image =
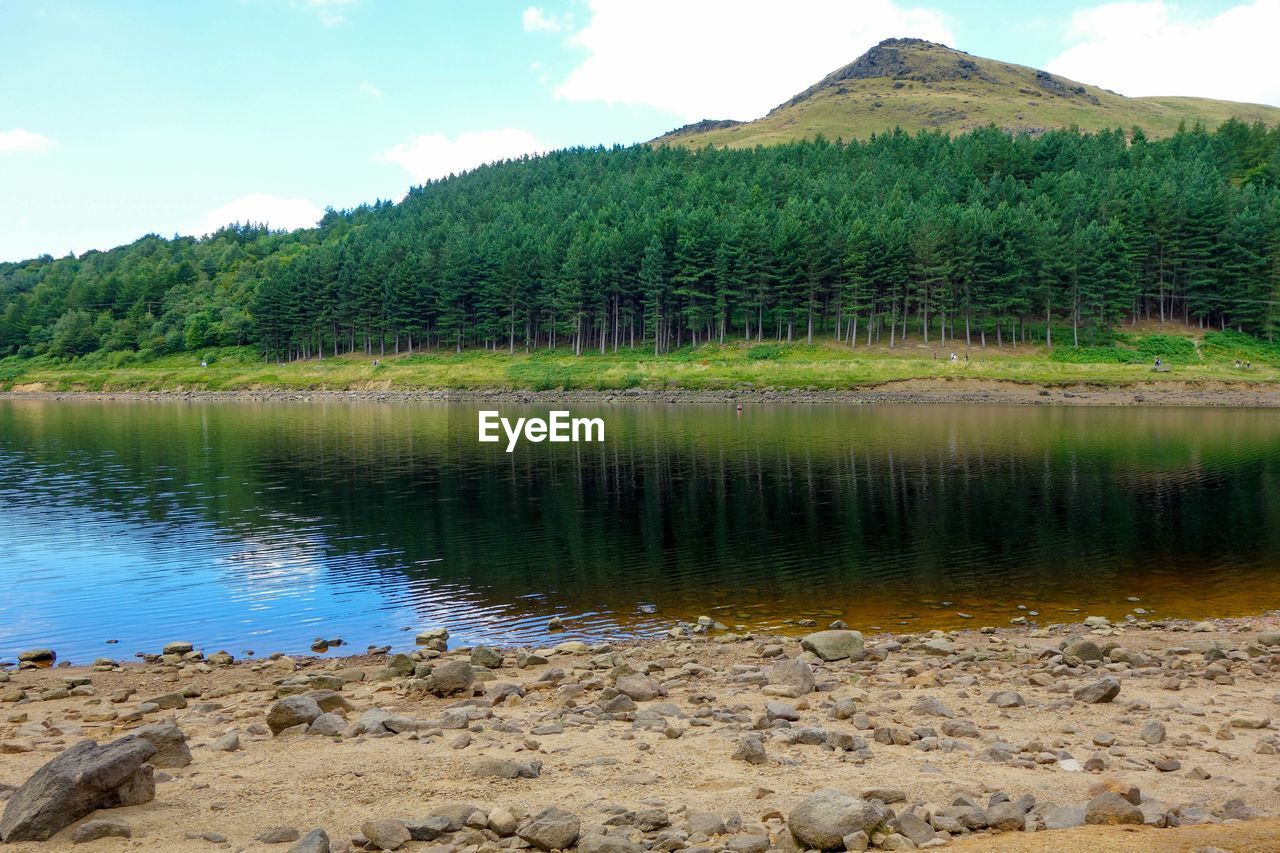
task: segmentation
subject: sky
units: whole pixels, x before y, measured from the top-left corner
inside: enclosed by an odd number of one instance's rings
[[[329,206],[341,209],[380,199],[399,200],[411,186],[498,159],[577,145],[633,144],[700,118],[754,119],[885,38],[915,35],[972,53],[1040,68],[1132,96],[1178,94],[1280,105],[1280,79],[1272,58],[1280,21],[1280,0],[1074,2],[891,0],[310,0],[0,0],[0,262],[110,248],[149,233],[202,235],[230,222],[266,222],[281,229],[311,226]]]

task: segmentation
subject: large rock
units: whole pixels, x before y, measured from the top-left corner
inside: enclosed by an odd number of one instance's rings
[[[289,853],[330,853],[331,848],[329,837],[323,828],[315,828],[310,831],[295,844],[289,848]]]
[[[377,850],[396,850],[411,840],[411,833],[403,822],[393,819],[381,819],[364,822],[361,827],[362,834]]]
[[[1111,702],[1119,693],[1121,689],[1120,681],[1111,676],[1106,676],[1090,684],[1077,689],[1073,693],[1074,698],[1078,701],[1091,704]]]
[[[473,666],[482,667],[488,669],[499,669],[503,663],[503,655],[498,649],[485,645],[477,645],[470,650],[470,661]]]
[[[1110,825],[1127,824],[1142,825],[1145,821],[1140,808],[1113,791],[1104,791],[1089,801],[1085,809],[1085,823],[1096,825]]]
[[[573,814],[553,806],[533,816],[522,821],[517,830],[517,836],[542,851],[557,850],[567,850],[575,844],[579,837],[581,826],[579,818]]]
[[[764,765],[767,761],[767,755],[765,747],[761,739],[754,735],[745,735],[740,739],[731,758],[755,765]]]
[[[1042,808],[1039,814],[1045,829],[1050,830],[1067,829],[1082,826],[1085,822],[1085,808],[1080,806],[1049,805]]]
[[[812,668],[808,663],[798,660],[782,660],[770,667],[768,678],[770,685],[788,688],[796,696],[806,695],[815,689],[816,681]]]
[[[885,820],[885,813],[877,805],[833,789],[822,789],[809,796],[787,817],[788,826],[795,839],[809,848],[821,850],[837,850],[842,848],[844,837],[860,830],[870,835],[873,829]]]
[[[156,747],[156,754],[149,760],[153,766],[159,768],[177,768],[184,767],[191,763],[192,757],[185,733],[172,720],[142,727],[131,733],[149,741]]]
[[[661,686],[656,680],[644,675],[633,674],[623,676],[617,679],[615,686],[619,693],[627,696],[637,702],[652,700],[663,694]]]
[[[845,659],[860,660],[864,657],[864,641],[861,632],[850,630],[824,630],[807,635],[801,639],[801,646],[825,661],[836,661]]]
[[[956,648],[954,644],[948,640],[943,638],[934,638],[924,641],[920,646],[921,650],[927,654],[935,656],[948,656],[956,653]]]
[[[309,724],[323,713],[317,702],[308,695],[296,695],[284,698],[273,704],[267,715],[267,724],[274,735],[298,725]]]
[[[57,656],[55,651],[51,649],[31,649],[19,653],[17,657],[20,664],[29,667],[44,668],[51,667],[56,660]]]
[[[0,842],[44,841],[62,829],[97,809],[142,804],[155,798],[155,784],[152,765],[147,763],[157,748],[148,740],[131,735],[104,745],[86,740],[72,746],[37,770],[11,797],[0,820]]]
[[[446,697],[463,692],[471,688],[475,680],[474,670],[468,661],[453,660],[433,668],[427,680],[429,691],[439,697]]]
[[[1072,656],[1083,661],[1102,661],[1104,656],[1100,647],[1090,639],[1082,638],[1077,638],[1068,642],[1063,649],[1065,655]]]

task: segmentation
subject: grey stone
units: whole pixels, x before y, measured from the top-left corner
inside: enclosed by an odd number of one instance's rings
[[[503,656],[500,651],[490,646],[484,645],[477,645],[471,649],[470,656],[470,661],[472,665],[489,669],[496,669],[501,667],[503,663]]]
[[[299,840],[300,834],[297,829],[289,826],[277,826],[268,829],[255,837],[259,841],[265,844],[277,844],[294,842]]]
[[[645,848],[623,837],[616,835],[610,835],[590,834],[580,839],[576,848],[579,853],[644,853]]]
[[[22,841],[43,841],[72,823],[97,809],[141,804],[155,798],[155,783],[152,765],[145,763],[155,754],[156,748],[150,741],[131,735],[104,745],[87,740],[72,746],[41,767],[13,793],[0,820],[0,841],[7,843]]]
[[[811,795],[792,811],[787,819],[788,827],[797,841],[813,849],[824,850],[838,849],[843,846],[844,837],[859,830],[869,833],[884,820],[884,812],[876,805],[833,789],[822,789]]]
[[[1025,699],[1018,693],[1014,691],[998,691],[988,698],[988,703],[993,704],[1000,708],[1022,707],[1025,706]]]
[[[938,698],[930,696],[920,696],[913,705],[912,709],[915,713],[930,716],[949,718],[954,717],[954,713]]]
[[[937,833],[930,824],[916,816],[911,812],[907,811],[895,818],[891,823],[892,828],[897,832],[908,838],[914,845],[918,847],[934,839]]]
[[[475,676],[473,667],[467,661],[455,660],[440,665],[433,668],[427,680],[427,689],[433,694],[442,698],[466,691],[474,684]]]
[[[1040,818],[1044,825],[1045,829],[1051,830],[1075,828],[1085,824],[1085,806],[1075,806],[1049,805],[1044,807],[1040,811]]]
[[[273,735],[277,735],[286,729],[301,725],[308,725],[323,713],[316,701],[308,695],[297,695],[280,699],[272,705],[267,714],[267,723]]]
[[[760,738],[748,734],[740,739],[731,758],[755,765],[761,765],[767,763],[767,754],[763,743]]]
[[[192,757],[185,733],[172,721],[150,724],[137,729],[132,734],[149,741],[156,747],[156,752],[149,761],[155,768],[177,768],[184,767],[191,763]]]
[[[482,757],[471,764],[471,775],[480,778],[496,778],[513,779],[522,778],[531,779],[538,778],[542,764],[540,760],[533,760],[526,762],[519,762],[514,760],[495,757]]]
[[[948,656],[956,653],[956,647],[948,640],[938,638],[934,638],[926,641],[921,644],[921,648],[925,653],[936,656]]]
[[[825,661],[835,661],[847,659],[860,660],[865,656],[863,635],[857,631],[836,629],[812,633],[802,638],[801,643],[803,648]]]
[[[308,728],[308,732],[313,734],[335,736],[344,732],[348,724],[344,718],[335,713],[324,713],[311,722]]]
[[[1111,702],[1120,693],[1121,687],[1120,682],[1112,676],[1106,676],[1097,681],[1079,688],[1073,692],[1074,698],[1078,701],[1091,704]]]
[[[988,826],[1001,831],[1022,831],[1025,827],[1026,820],[1024,811],[1013,802],[1005,801],[992,805],[987,811]]]
[[[223,735],[213,742],[210,748],[216,751],[233,752],[240,749],[240,741],[238,732],[232,731]]]
[[[331,853],[330,840],[324,829],[318,827],[311,830],[289,849],[289,853]]]
[[[1165,740],[1166,734],[1166,730],[1164,724],[1156,720],[1150,720],[1143,725],[1140,731],[1140,736],[1143,741],[1150,745],[1156,745],[1161,743]]]
[[[615,686],[619,693],[624,695],[637,702],[650,701],[662,695],[662,689],[658,682],[646,676],[633,674],[623,676],[617,679]]]
[[[1064,654],[1078,658],[1083,661],[1102,661],[1104,656],[1101,649],[1094,641],[1084,638],[1077,638],[1066,645],[1063,650]]]
[[[76,828],[71,835],[72,844],[79,844],[110,837],[125,838],[132,838],[132,827],[124,820],[117,818],[107,818],[87,821]]]
[[[725,849],[733,853],[767,853],[770,849],[770,842],[768,836],[747,833],[733,836],[725,845]],[[581,844],[578,850],[582,850]]]
[[[725,824],[721,816],[708,812],[690,812],[687,817],[690,833],[701,833],[709,837],[725,834]]]
[[[1142,810],[1118,794],[1111,791],[1104,791],[1090,800],[1085,809],[1085,823],[1093,825],[1108,825],[1129,824],[1140,825],[1144,822]]]
[[[377,850],[396,850],[411,840],[411,835],[404,822],[393,819],[386,818],[364,822],[361,826],[361,833]]]
[[[552,806],[521,822],[517,830],[517,836],[540,850],[566,850],[571,848],[579,838],[581,826],[578,816],[559,808]]]
[[[812,668],[808,663],[798,660],[783,660],[772,665],[769,670],[768,679],[770,685],[780,686],[791,688],[796,696],[805,695],[813,691],[817,685]]]

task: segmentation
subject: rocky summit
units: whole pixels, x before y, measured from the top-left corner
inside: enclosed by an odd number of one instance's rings
[[[937,43],[915,38],[891,38],[883,41],[754,120],[703,120],[671,131],[653,142],[695,148],[707,145],[748,148],[822,136],[828,139],[863,139],[900,128],[908,132],[935,130],[956,133],[992,125],[1004,130],[1037,134],[1053,129],[1077,128],[1090,131],[1142,128],[1150,139],[1172,135],[1181,124],[1214,127],[1231,118],[1273,124],[1280,123],[1280,108],[1188,97],[1131,97],[1038,69],[972,55]]]

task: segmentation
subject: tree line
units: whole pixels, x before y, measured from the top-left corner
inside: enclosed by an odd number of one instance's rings
[[[833,337],[849,347],[915,341],[985,345],[1104,343],[1120,324],[1151,318],[1272,337],[1280,322],[1280,129],[1231,121],[1212,132],[1196,126],[1156,142],[1141,133],[1053,131],[1034,137],[987,128],[956,136],[900,131],[850,143],[820,139],[747,150],[639,146],[571,149],[492,165],[413,188],[403,200],[328,212],[315,228],[286,233],[251,224],[233,225],[201,238],[150,236],[111,251],[0,264],[0,355],[74,357],[96,352],[153,355],[254,343],[269,360],[446,350],[567,348],[576,353],[642,346],[660,354],[683,346],[734,339],[788,341]]]

